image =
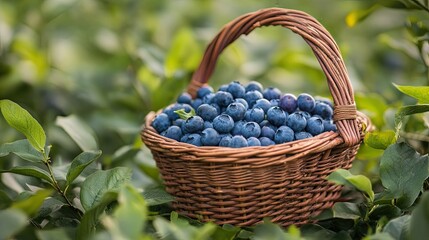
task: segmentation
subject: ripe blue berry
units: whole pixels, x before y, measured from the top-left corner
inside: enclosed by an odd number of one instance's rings
[[[177,103],[171,106],[170,106],[163,110],[163,113],[167,114],[171,122],[179,118],[179,116],[177,113],[173,112],[177,110],[184,109],[188,114],[193,108],[188,104],[179,104]]]
[[[272,107],[270,101],[266,100],[268,99],[263,98],[262,99],[258,99],[254,105],[253,104],[253,108],[259,107],[259,108],[263,109],[265,113],[267,112],[270,107]]]
[[[277,88],[271,87],[266,88],[263,92],[263,97],[268,100],[277,99],[279,99],[281,96],[281,91]]]
[[[248,104],[246,100],[242,98],[236,98],[235,101],[236,103],[240,103],[243,104],[243,105],[247,111],[248,107],[249,108]]]
[[[316,104],[313,113],[314,115],[318,115],[324,119],[329,120],[327,119],[331,119],[333,114],[333,110],[328,104],[321,102],[316,102]]]
[[[265,137],[261,137],[259,138],[261,145],[262,146],[266,146],[275,145],[275,142],[269,138]]]
[[[173,139],[177,141],[179,141],[181,139],[182,135],[182,131],[180,127],[176,126],[170,126],[167,130],[162,133],[164,133],[163,136]]]
[[[197,97],[202,99],[203,98],[208,94],[213,93],[214,91],[212,87],[208,85],[204,85],[206,86],[203,86],[197,90]]]
[[[332,108],[333,108],[333,104],[331,100],[328,98],[321,97],[317,97],[316,100],[316,102],[320,102],[324,103],[328,105]]]
[[[259,137],[261,133],[261,129],[258,123],[254,122],[248,122],[244,124],[242,128],[242,134],[245,138],[254,137],[258,138]]]
[[[287,120],[287,126],[291,128],[295,132],[300,132],[306,128],[307,122],[306,118],[300,113],[302,112],[295,112],[291,114],[290,114]]]
[[[271,107],[267,112],[267,120],[272,124],[275,126],[280,126],[286,124],[287,118],[288,116],[286,112],[284,111],[279,107]]]
[[[218,117],[218,111],[215,107],[215,106],[207,104],[201,104],[197,109],[196,114],[206,121],[212,121],[217,115]]]
[[[151,124],[158,133],[162,133],[163,131],[167,130],[170,125],[170,120],[167,114],[163,113],[159,114],[158,114],[153,121],[152,124]]]
[[[203,100],[201,98],[198,98],[194,99],[191,103],[191,105],[193,109],[197,109],[199,106],[203,104]]]
[[[213,128],[213,126],[212,122],[208,121],[205,121],[204,124],[204,129],[211,128]]]
[[[181,142],[183,142],[197,146],[202,146],[201,139],[201,135],[197,134],[193,133],[195,134],[189,134],[183,135],[185,136],[181,138]]]
[[[234,127],[234,120],[229,115],[225,114],[222,114],[213,119],[213,125],[214,129],[220,133],[229,133]]]
[[[246,147],[248,146],[246,138],[244,138],[244,137],[240,135],[235,135],[237,136],[233,136],[230,144],[229,147],[236,148]]]
[[[279,144],[292,141],[294,140],[294,131],[290,128],[286,126],[282,126],[277,129],[277,130],[274,137],[274,142],[278,144]]]
[[[254,122],[258,123],[262,122],[265,118],[265,115],[264,110],[258,107],[257,107],[255,108],[254,108],[247,110],[245,116],[245,120],[249,122]]]
[[[228,87],[228,84],[224,84],[220,86],[218,90],[218,91],[222,91],[226,92]]]
[[[234,123],[234,127],[231,131],[232,135],[242,135],[242,133],[243,125],[247,122],[240,120],[242,121],[238,121]]]
[[[297,111],[295,112],[299,113],[307,120],[311,117],[313,116],[308,112],[302,111]]]
[[[289,113],[291,113],[295,111],[297,107],[297,103],[295,95],[291,94],[285,94],[280,98],[279,105],[280,108]]]
[[[252,146],[261,146],[261,144],[258,138],[252,137],[251,137],[247,139],[247,143],[249,147]]]
[[[249,108],[252,108],[254,104],[255,104],[258,99],[262,99],[263,97],[262,93],[258,91],[254,90],[253,91],[249,91],[245,93],[244,99],[247,101]]]
[[[309,113],[313,111],[315,106],[315,102],[314,98],[310,95],[306,93],[303,93],[298,96],[297,101],[298,108],[303,111],[309,112]]]
[[[231,93],[223,91],[220,91],[216,92],[214,97],[212,100],[212,102],[217,104],[221,107],[226,107],[234,101],[232,96]]]
[[[230,136],[223,136],[220,141],[219,144],[219,146],[224,147],[229,147],[232,141],[232,137]]]
[[[331,131],[336,132],[337,130],[337,129],[336,125],[331,121],[333,120],[323,120],[324,131],[327,132],[327,131]]]
[[[324,130],[323,122],[322,118],[316,116],[312,116],[307,122],[306,131],[315,136],[323,132]]]
[[[235,81],[229,84],[226,91],[230,93],[235,98],[243,98],[245,94],[245,89],[239,82]]]
[[[259,84],[261,83],[255,81],[251,81],[251,83],[250,81],[246,87],[245,86],[245,90],[246,92],[253,91],[258,91],[262,93],[263,88],[262,84]]]
[[[264,137],[266,137],[270,139],[274,139],[275,131],[275,130],[267,126],[263,126],[261,130],[261,135],[259,136]]]
[[[182,126],[182,132],[187,133],[195,133],[204,129],[204,120],[199,116],[192,116],[186,120]]]
[[[215,95],[214,93],[210,93],[206,94],[203,98],[203,103],[210,104],[211,104]]]
[[[234,121],[238,121],[244,119],[245,113],[246,113],[246,109],[244,105],[240,103],[231,103],[226,109],[225,113],[229,115],[233,118]]]
[[[184,104],[191,104],[192,100],[192,96],[189,93],[185,92],[180,95],[179,96],[177,100],[177,103]]]
[[[279,106],[280,99],[272,99],[271,101],[270,99],[270,103],[272,107],[275,106]]]
[[[296,140],[300,140],[313,137],[310,133],[306,132],[299,132],[295,133],[295,138]]]
[[[183,124],[185,121],[184,119],[178,118],[180,119],[176,119],[173,123],[173,125],[177,126],[181,128]]]
[[[211,128],[207,128],[203,130],[201,136],[201,142],[203,146],[217,146],[219,143],[221,139],[220,135],[219,134],[215,129]]]

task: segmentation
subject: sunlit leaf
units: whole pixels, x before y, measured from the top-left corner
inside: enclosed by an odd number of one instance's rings
[[[395,116],[395,124],[396,130],[398,133],[402,126],[402,121],[405,116],[416,114],[420,113],[429,112],[429,104],[423,104],[421,105],[414,105],[401,107],[398,111]]]
[[[327,179],[335,183],[343,185],[347,185],[355,188],[366,194],[372,202],[374,199],[374,193],[372,189],[372,185],[370,180],[365,176],[361,175],[355,175],[351,174],[348,170],[342,169],[337,169],[337,170],[333,172],[329,175]]]
[[[16,209],[8,209],[0,211],[0,239],[12,239],[12,236],[19,232],[27,225],[28,225],[27,217],[23,212]]]
[[[56,124],[64,129],[67,133],[76,143],[83,151],[99,150],[98,145],[93,130],[85,123],[75,115],[69,115],[71,116],[63,117],[59,116],[56,120]]]
[[[16,155],[25,160],[33,162],[41,162],[43,161],[43,157],[42,153],[38,151],[31,145],[27,139],[22,139],[24,140],[20,140],[13,142],[0,145],[0,157],[2,157],[12,153],[16,154]]]
[[[17,166],[7,170],[0,170],[0,173],[4,172],[8,172],[22,175],[34,177],[40,179],[42,179],[50,183],[52,182],[52,180],[48,172],[38,167],[34,166]]]
[[[395,133],[394,131],[389,130],[387,131],[383,131],[379,132],[373,131],[375,132],[370,132],[365,135],[364,142],[371,147],[377,149],[385,149],[396,142],[396,138]]]
[[[158,205],[170,202],[174,200],[174,197],[167,193],[163,188],[159,187],[152,187],[148,188],[145,188],[142,194],[145,200],[149,206]]]
[[[405,143],[399,143],[390,146],[385,151],[380,161],[380,175],[381,181],[387,192],[391,197],[397,199],[397,206],[401,208],[406,208],[412,205],[418,196],[422,188],[423,183],[428,176],[428,155],[422,156],[418,153],[415,150]]]
[[[395,84],[394,85],[397,89],[403,93],[408,95],[416,99],[422,104],[429,104],[429,86],[403,86]]]
[[[67,173],[66,179],[67,181],[67,185],[70,185],[80,174],[84,169],[101,155],[101,151],[99,149],[98,151],[94,151],[84,152],[80,154],[73,160],[69,169]]]
[[[40,152],[44,151],[44,149],[46,142],[46,136],[44,131],[40,124],[29,114],[27,110],[24,109],[17,104],[9,100],[0,100],[0,105],[1,111],[8,124],[25,135],[28,140],[33,147]]]
[[[26,199],[16,202],[12,204],[11,208],[18,209],[30,216],[35,215],[45,200],[47,198],[52,195],[53,191],[52,189],[45,189],[37,191],[34,195],[33,195]]]
[[[124,167],[119,167],[108,170],[101,170],[97,171],[86,178],[82,185],[80,193],[81,203],[85,210],[88,210],[97,205],[101,200],[106,192],[112,191],[118,189],[130,180],[132,172],[131,169]]]
[[[346,22],[347,26],[352,27],[353,27],[358,23],[362,21],[372,14],[373,12],[379,8],[379,5],[376,4],[367,9],[363,9],[355,10],[349,13],[346,17]]]

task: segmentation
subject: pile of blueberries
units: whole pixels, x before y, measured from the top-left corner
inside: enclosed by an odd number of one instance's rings
[[[337,131],[336,127],[332,120],[333,112],[333,106],[329,99],[322,98],[315,100],[310,94],[304,93],[297,96],[289,93],[283,94],[278,88],[270,87],[264,89],[260,83],[252,81],[245,86],[235,81],[226,85],[222,85],[216,93],[208,84],[200,88],[197,92],[197,98],[193,99],[188,93],[182,93],[175,104],[169,106],[156,116],[152,123],[155,130],[163,136],[182,142],[192,144],[196,146],[215,146],[239,148],[250,146],[268,146],[312,137],[327,131]]]

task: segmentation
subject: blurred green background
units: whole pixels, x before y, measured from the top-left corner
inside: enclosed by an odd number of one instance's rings
[[[75,115],[94,130],[104,154],[103,163],[107,166],[126,147],[140,147],[139,131],[145,115],[150,111],[159,109],[175,101],[176,95],[185,90],[193,71],[197,68],[205,48],[223,25],[242,14],[268,7],[283,7],[305,11],[320,21],[334,37],[341,49],[355,91],[358,108],[368,114],[379,129],[392,128],[393,114],[389,115],[389,109],[405,103],[413,103],[412,99],[401,95],[391,83],[406,85],[428,85],[427,68],[405,25],[410,18],[427,17],[427,13],[381,8],[364,19],[365,14],[375,1],[341,0],[260,1],[156,0],[91,1],[75,0],[1,0],[0,5],[0,99],[11,99],[27,109],[46,129],[53,153],[66,160],[80,152],[79,148],[55,122],[58,116]],[[302,39],[290,31],[275,27],[261,29],[241,38],[225,50],[210,81],[214,87],[235,80],[243,82],[257,80],[265,85],[278,87],[284,92],[299,93],[308,92],[314,95],[329,96],[324,76],[310,49]],[[0,144],[22,138],[0,118]],[[378,156],[379,151],[366,149],[360,158],[364,161]],[[354,25],[356,13],[362,21]],[[138,154],[133,160],[141,158]],[[375,166],[369,165],[366,170]]]

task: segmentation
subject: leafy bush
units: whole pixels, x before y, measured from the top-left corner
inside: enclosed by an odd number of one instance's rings
[[[250,229],[204,223],[178,215],[168,204],[174,199],[164,191],[157,169],[147,148],[142,145],[138,135],[140,125],[148,112],[165,106],[173,101],[186,85],[201,56],[204,45],[226,20],[245,12],[273,5],[250,0],[247,6],[223,1],[195,3],[191,1],[122,1],[118,3],[107,1],[5,1],[0,2],[0,109],[4,118],[0,118],[0,239],[269,239],[422,239],[429,235],[429,180],[428,146],[429,108],[429,55],[428,1],[411,0],[343,1],[301,1],[297,3],[276,3],[276,6],[305,10],[324,22],[335,38],[352,45],[341,44],[355,86],[357,107],[370,117],[377,129],[367,135],[351,171],[340,169],[329,175],[329,181],[346,186],[340,201],[319,216],[317,224],[282,228],[267,221]],[[307,91],[326,97],[326,90],[319,87],[323,79],[315,59],[304,58],[309,51],[285,33],[261,29],[262,34],[235,44],[224,55],[213,78],[215,87],[232,80],[237,72],[246,79],[264,79],[264,84],[300,91],[305,87]],[[212,13],[228,4],[232,10]],[[304,77],[294,75],[295,70],[304,72]],[[278,76],[286,76],[289,80],[281,83]],[[332,4],[337,4],[339,11],[332,11]],[[290,41],[272,42],[285,37]],[[283,48],[289,51],[276,51]],[[339,24],[345,18],[345,24]]]

